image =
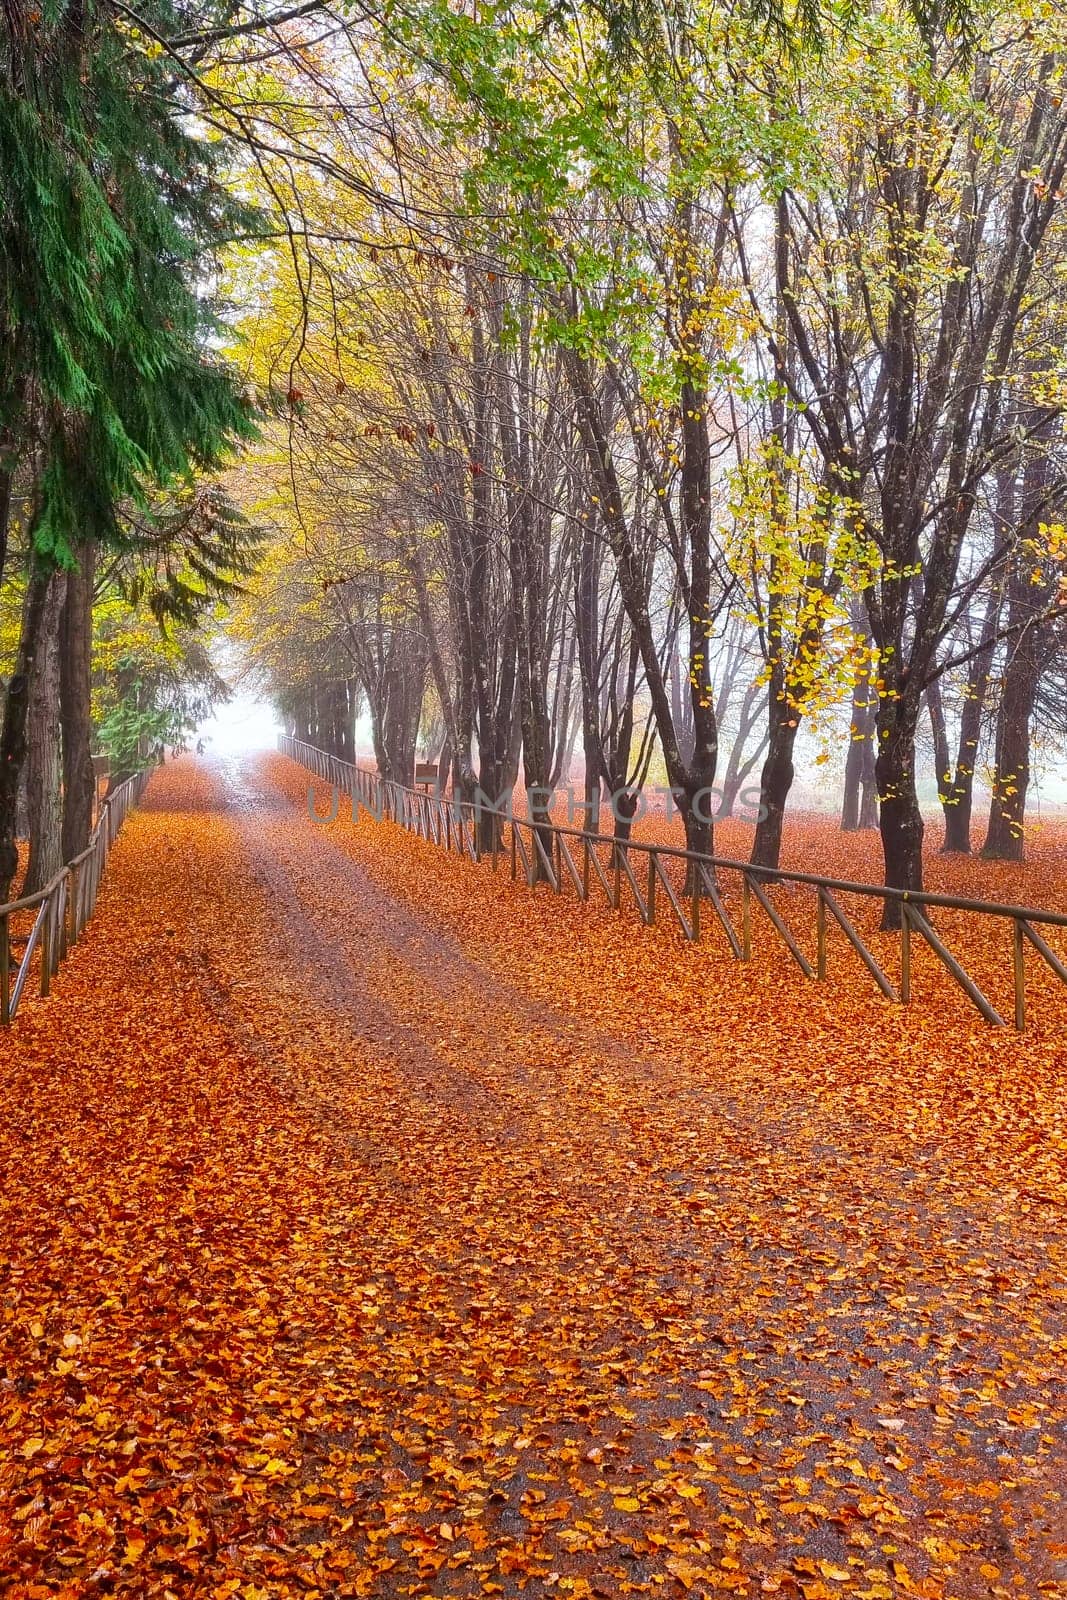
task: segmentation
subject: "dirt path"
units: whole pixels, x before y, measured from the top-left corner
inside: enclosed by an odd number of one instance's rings
[[[799,1013],[788,986],[740,996],[731,969],[697,968],[653,934],[638,959],[616,920],[530,895],[384,826],[311,823],[299,768],[271,757],[207,769],[185,761],[162,771],[117,848],[100,914],[49,1003],[20,1017],[0,1077],[2,1312],[0,1338],[0,1564],[15,1594],[260,1596],[705,1593],[895,1596],[1067,1595],[1062,1060],[943,1040],[944,1018],[905,1038],[883,1013],[857,1006],[846,1034],[816,1004]]]

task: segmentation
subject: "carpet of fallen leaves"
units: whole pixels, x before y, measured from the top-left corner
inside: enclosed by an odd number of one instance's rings
[[[1025,1038],[988,1028],[929,971],[910,1010],[883,1003],[855,961],[834,946],[834,982],[809,984],[760,935],[759,959],[742,972],[710,935],[704,946],[450,857],[386,824],[308,821],[306,773],[277,756],[203,768],[186,759],[163,769],[117,845],[97,917],[46,1002],[30,1003],[0,1047],[0,1587],[6,1595],[227,1597],[711,1595],[833,1597],[1067,1596],[1066,1055],[1053,995]],[[801,865],[824,865],[835,835],[815,830],[790,845]],[[1022,886],[1049,905],[1062,893],[1038,855]],[[1002,959],[970,928],[966,956],[992,975]],[[944,867],[988,893],[987,868]]]

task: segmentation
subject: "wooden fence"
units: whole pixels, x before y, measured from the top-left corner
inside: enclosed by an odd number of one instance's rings
[[[76,943],[93,912],[108,853],[131,807],[141,799],[150,774],[146,770],[128,779],[103,801],[87,847],[38,892],[0,907],[0,1027],[9,1025],[18,1011],[36,959],[40,994],[48,995],[52,979],[69,950]]]
[[[611,836],[568,827],[537,817],[523,817],[398,784],[285,734],[278,748],[378,818],[399,824],[439,847],[461,853],[473,861],[509,862],[512,878],[545,883],[558,894],[568,889],[583,901],[600,892],[616,912],[628,899],[644,924],[654,924],[661,910],[675,922],[686,940],[700,941],[709,918],[725,939],[734,958],[745,963],[753,958],[753,916],[761,912],[797,967],[810,979],[827,978],[830,926],[843,935],[882,994],[891,1001],[907,1004],[913,995],[913,944],[923,942],[988,1023],[1003,1027],[1004,1019],[936,931],[928,913],[937,909],[965,912],[1010,924],[1014,1026],[1020,1032],[1026,1027],[1026,953],[1032,950],[1054,976],[1067,985],[1067,965],[1039,928],[1067,928],[1067,915],[1031,908],[932,893],[912,893],[869,884],[756,866],[729,858],[695,855],[681,848],[630,840],[621,845]],[[895,985],[839,901],[841,894],[900,904],[899,981]],[[813,889],[815,901],[815,949],[812,961],[770,895],[773,885]],[[736,895],[725,894],[725,877],[740,886]]]

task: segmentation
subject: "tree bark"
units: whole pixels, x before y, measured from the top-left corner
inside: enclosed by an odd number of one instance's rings
[[[800,716],[787,710],[781,715],[777,704],[771,704],[768,752],[762,769],[760,809],[751,856],[752,864],[777,868],[779,864],[786,806],[795,775],[793,754]]]
[[[0,358],[4,361],[7,372],[15,374],[14,384],[8,387],[5,399],[6,426],[0,429],[0,584],[4,577],[9,549],[12,509],[16,494],[16,479],[19,459],[24,449],[25,402],[28,390],[27,367],[21,339],[5,328],[0,335]]]
[[[712,855],[714,848],[714,834],[711,810],[710,788],[706,791],[703,786],[695,791],[693,795],[686,794],[681,810],[687,851],[699,855]],[[686,893],[704,892],[695,868],[692,864],[687,871],[685,886]]]
[[[1006,672],[996,734],[996,761],[988,827],[982,853],[985,858],[1021,862],[1024,858],[1024,830],[1025,808],[1030,775],[1030,719],[1039,676],[1039,666],[1032,660],[1032,650],[1021,648],[1015,652]]]
[[[90,542],[78,549],[78,567],[67,574],[66,593],[61,623],[60,676],[60,709],[64,791],[63,808],[62,851],[65,862],[71,860],[87,847],[92,827],[96,786],[91,751],[91,675],[93,586],[96,546]]]
[[[875,757],[872,737],[875,721],[872,685],[867,671],[857,677],[853,690],[849,745],[846,757],[841,820],[841,831],[857,831],[878,826],[877,793],[874,770]]]
[[[925,690],[925,699],[930,720],[934,754],[935,775],[939,800],[943,805],[951,775],[947,728],[939,679],[933,679]]]
[[[587,517],[576,545],[574,582],[575,604],[575,622],[581,702],[581,728],[584,766],[583,783],[583,830],[590,833],[599,832],[601,785],[603,766],[600,696],[598,635],[598,588],[599,570],[598,549],[593,520]]]
[[[632,837],[633,823],[636,814],[639,798],[638,793],[630,793],[618,788],[612,794],[613,834],[613,844],[609,859],[609,865],[614,868],[618,854],[625,854],[625,847]]]
[[[49,590],[51,569],[34,557],[31,564],[23,608],[19,642],[14,671],[9,682],[0,741],[0,903],[6,900],[18,868],[18,853],[16,841],[16,811],[27,746],[27,720],[30,685],[35,659],[42,642],[42,621]]]
[[[915,785],[915,740],[919,703],[911,691],[881,701],[878,718],[878,750],[876,768],[880,806],[880,828],[884,857],[886,886],[915,892],[922,891],[922,848],[924,828]],[[901,919],[899,902],[886,900],[882,925],[886,929],[899,928]]]
[[[44,888],[64,865],[61,738],[60,721],[60,634],[68,574],[54,569],[50,576],[40,621],[40,639],[30,674],[27,713],[27,755],[26,770],[29,819],[29,858],[24,892],[30,895]]]
[[[1023,861],[1025,808],[1030,777],[1030,725],[1047,643],[1045,626],[1039,622],[1021,631],[1009,647],[996,730],[995,765],[988,828],[981,855],[986,858],[1010,861]],[[1015,571],[1009,605],[1009,625],[1027,610],[1036,609],[1026,571]],[[1039,591],[1046,598],[1046,589]]]
[[[979,637],[980,649],[971,662],[962,705],[955,767],[944,787],[945,837],[943,849],[947,853],[970,853],[974,779],[990,675],[1004,597],[1001,583],[994,580],[989,589]],[[1011,538],[1016,511],[1017,470],[1014,462],[998,474],[994,526],[997,540]]]
[[[859,831],[873,831],[879,828],[879,810],[876,768],[876,755],[873,740],[869,735],[862,748],[861,781],[861,794],[859,824]]]
[[[973,805],[973,788],[981,731],[999,615],[999,596],[990,596],[982,634],[983,649],[973,660],[964,695],[955,768],[944,788],[943,803],[946,828],[943,848],[945,852],[969,854],[971,850],[971,824]]]
[[[1007,635],[1009,642],[996,732],[995,765],[988,831],[982,853],[984,857],[1016,861],[1024,859],[1024,817],[1030,774],[1030,723],[1048,650],[1051,621],[1048,614],[1057,590],[1055,572],[1047,569],[1040,557],[1042,519],[1058,513],[1062,500],[1051,508],[1047,499],[1051,473],[1051,441],[1062,425],[1054,412],[1033,412],[1030,418],[1041,445],[1028,453],[1022,477],[1020,513],[1007,590]]]
[[[0,583],[2,583],[7,553],[11,511],[13,483],[13,470],[0,467]]]
[[[355,764],[355,725],[358,707],[358,689],[354,680],[348,677],[343,684],[345,718],[342,733],[342,744],[341,755],[343,760]]]
[[[691,764],[694,755],[695,737],[693,726],[691,699],[683,691],[683,664],[677,644],[672,643],[669,660],[669,678],[672,713],[676,728],[680,754],[684,763]]]

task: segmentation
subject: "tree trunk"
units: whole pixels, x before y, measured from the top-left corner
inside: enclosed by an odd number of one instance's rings
[[[859,830],[860,822],[862,762],[864,744],[869,738],[866,722],[866,680],[858,680],[853,690],[849,745],[846,757],[840,829],[847,832]]]
[[[677,732],[679,750],[682,761],[687,765],[693,761],[695,740],[691,704],[688,694],[683,693],[683,667],[678,645],[672,642],[669,661],[669,679],[672,714]]]
[[[0,903],[10,898],[10,887],[18,868],[18,853],[16,841],[16,811],[21,778],[26,757],[27,720],[30,684],[36,656],[43,639],[42,622],[50,585],[51,570],[34,557],[31,564],[23,607],[19,644],[13,673],[9,682],[0,741]]]
[[[598,761],[598,751],[593,751],[591,756],[587,750],[583,786],[582,830],[594,835],[600,831],[601,785],[596,766],[589,763]]]
[[[342,759],[352,764],[355,764],[355,726],[358,702],[358,689],[354,680],[346,679],[344,683],[344,726],[342,732]]]
[[[452,765],[452,746],[447,733],[438,755],[437,765],[438,772],[435,791],[439,796],[447,792]]]
[[[613,837],[613,844],[609,859],[609,865],[613,868],[616,863],[616,853],[630,841],[639,798],[638,793],[631,793],[619,786],[612,790]]]
[[[692,796],[686,795],[681,809],[687,852],[699,855],[709,855],[713,853],[714,843],[714,833],[710,810],[711,800],[709,793],[698,790]],[[692,894],[697,886],[703,894],[703,885],[699,884],[695,869],[690,865],[686,878],[686,893]]]
[[[597,583],[599,570],[594,526],[591,519],[586,519],[575,557],[575,623],[581,704],[581,730],[584,766],[583,783],[583,830],[590,833],[599,832],[603,749],[602,744],[599,677]]]
[[[93,586],[96,546],[90,542],[79,548],[77,568],[67,573],[66,594],[61,624],[60,695],[64,797],[63,806],[62,854],[67,862],[87,848],[92,827],[96,786],[91,751],[91,675]]]
[[[716,811],[716,820],[731,816],[739,793],[756,762],[767,748],[768,736],[766,729],[749,755],[745,755],[746,745],[758,714],[753,709],[757,703],[759,684],[754,682],[747,688],[740,710],[738,728],[732,744],[722,784],[720,801]]]
[[[915,787],[915,739],[918,705],[912,695],[905,698],[881,701],[878,720],[879,742],[876,769],[880,807],[880,828],[884,854],[886,886],[916,892],[922,891],[922,846],[924,827]],[[886,900],[882,928],[898,928],[901,918],[899,902]]]
[[[29,861],[23,892],[30,895],[44,888],[64,865],[63,838],[62,767],[60,720],[60,634],[67,582],[67,573],[56,570],[51,573],[41,617],[41,635],[30,675],[27,715],[27,756],[26,771],[30,834]]]
[[[1050,620],[1047,614],[1056,596],[1056,577],[1038,558],[1041,518],[1048,514],[1046,498],[1051,475],[1049,441],[1059,426],[1054,412],[1048,412],[1036,430],[1043,444],[1029,453],[1023,472],[1020,514],[1007,591],[1007,631],[1009,642],[996,732],[995,765],[989,824],[982,856],[1018,862],[1024,858],[1024,816],[1030,773],[1030,723],[1049,643]]]
[[[737,800],[746,781],[757,761],[766,749],[767,739],[765,734],[761,743],[754,748],[753,752],[740,768],[728,768],[722,784],[720,801],[715,812],[716,822],[732,817]],[[743,820],[749,820],[746,815]]]
[[[996,731],[994,775],[988,829],[981,855],[987,858],[1010,861],[1024,860],[1024,816],[1030,776],[1030,723],[1041,672],[1045,646],[1044,627],[1039,623],[1022,631],[1010,651],[1005,673]],[[1014,610],[1034,605],[1027,593],[1019,592]],[[1013,587],[1023,591],[1029,584],[1025,574],[1013,579]]]
[[[0,583],[3,582],[8,557],[13,505],[16,498],[16,478],[19,460],[23,455],[26,442],[23,430],[26,418],[26,400],[29,389],[27,374],[29,370],[22,339],[6,330],[2,357],[8,374],[15,374],[14,383],[7,386],[4,409],[7,423],[0,430]]]
[[[868,736],[862,747],[861,780],[861,795],[859,821],[860,831],[873,830],[879,828],[879,812],[875,749],[872,737]]]
[[[864,627],[863,599],[856,595],[851,604],[851,621],[854,631],[863,637],[865,654],[853,686],[849,745],[846,758],[841,820],[841,831],[855,831],[878,826],[874,742],[877,696],[871,677],[871,639]]]
[[[687,383],[682,386],[681,402],[685,451],[680,499],[693,572],[688,586],[690,699],[693,711],[694,749],[691,763],[683,762],[667,682],[651,616],[646,568],[633,544],[610,441],[588,361],[571,350],[566,357],[574,388],[578,426],[585,446],[588,465],[599,492],[604,535],[613,555],[621,599],[639,652],[669,784],[680,797],[688,848],[707,854],[711,849],[710,790],[715,778],[718,737],[708,659],[713,568],[710,556],[710,456],[707,437],[707,395]],[[690,870],[688,889],[697,881]]]
[[[955,770],[944,787],[943,803],[946,825],[944,851],[969,854],[971,850],[971,823],[973,803],[973,786],[981,733],[982,719],[988,692],[989,679],[1000,616],[1002,596],[998,587],[989,593],[980,636],[981,649],[972,661],[962,707]],[[1002,511],[1008,503],[1006,491],[1002,487],[999,504]]]
[[[0,467],[0,583],[2,583],[7,553],[11,513],[13,482],[13,469]]]
[[[752,864],[775,868],[779,867],[785,810],[795,774],[793,754],[800,715],[783,707],[779,716],[779,704],[772,702],[770,711],[769,746],[761,777],[760,811],[750,859]]]
[[[934,754],[935,774],[939,799],[943,805],[948,785],[951,780],[951,764],[949,754],[947,729],[940,687],[940,680],[934,678],[927,687],[925,695],[931,726]]]
[[[338,759],[345,761],[350,759],[349,751],[351,742],[349,734],[350,719],[348,686],[346,680],[339,678],[333,681],[330,686],[330,723],[331,747],[334,754]]]

